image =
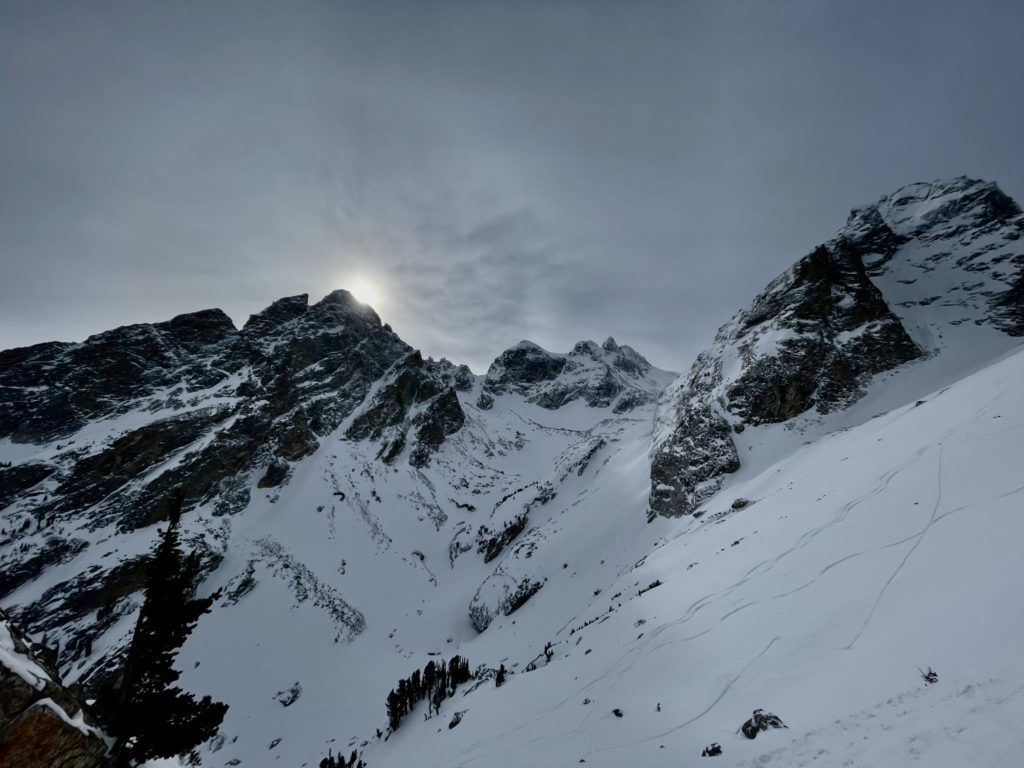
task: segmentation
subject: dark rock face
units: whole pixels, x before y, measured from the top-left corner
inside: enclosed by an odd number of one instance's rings
[[[276,458],[267,468],[264,474],[257,483],[257,487],[261,488],[276,487],[281,485],[287,477],[288,469],[288,463]]]
[[[227,410],[200,409],[190,413],[150,423],[119,438],[102,452],[81,458],[55,492],[60,498],[47,507],[58,511],[79,509],[90,506],[108,496],[129,481],[179,449],[192,443],[229,414]]]
[[[486,379],[486,385],[489,391],[499,394],[511,391],[526,395],[529,385],[556,379],[566,365],[565,357],[550,354],[532,342],[524,341],[502,353],[492,364]]]
[[[67,581],[59,583],[44,592],[41,600],[19,613],[20,621],[40,633],[58,632],[64,627],[94,615],[94,620],[90,621],[89,633],[64,644],[60,655],[63,662],[73,661],[84,655],[88,639],[100,635],[130,611],[131,606],[120,600],[144,588],[149,555],[141,555],[118,563],[107,570],[95,566]]]
[[[677,413],[678,423],[669,438],[656,447],[651,460],[651,472],[652,488],[649,501],[650,515],[659,514],[669,516],[691,513],[707,498],[718,491],[721,476],[738,470],[740,466],[738,454],[730,434],[731,430],[728,422],[711,407],[686,404]]]
[[[566,355],[550,353],[530,342],[525,341],[506,351],[493,362],[484,380],[484,388],[477,406],[486,409],[494,402],[491,396],[512,392],[541,407],[554,410],[580,399],[592,408],[611,408],[616,413],[623,413],[653,400],[667,382],[642,356],[628,346],[620,346],[610,337],[601,347],[591,341],[581,341]]]
[[[105,756],[106,746],[97,736],[87,734],[68,724],[49,705],[37,704],[26,710],[9,725],[0,744],[0,766],[16,766],[20,768],[99,768],[106,764]]]
[[[397,364],[389,376],[389,382],[379,389],[372,402],[353,422],[345,434],[351,439],[380,439],[387,428],[401,425],[414,405],[428,401],[438,393],[438,383],[424,370],[424,363],[418,352],[412,352]]]
[[[1009,335],[1017,337],[1024,336],[1024,255],[1020,255],[1015,258],[1014,265],[1017,272],[1009,289],[993,297],[991,303],[994,324]]]
[[[443,383],[447,387],[453,388],[457,391],[464,392],[471,390],[474,384],[475,378],[468,366],[464,365],[456,365],[443,358],[438,361],[427,359],[426,365],[432,376]]]
[[[410,463],[414,466],[422,467],[429,462],[429,452],[436,451],[447,437],[459,431],[465,423],[465,416],[454,389],[449,388],[431,401],[427,407],[413,421],[418,426],[416,436],[418,444],[410,458]]]
[[[862,251],[845,237],[819,247],[770,284],[752,303],[718,331],[713,348],[699,355],[687,377],[665,391],[661,417],[671,427],[652,452],[652,487],[649,503],[651,513],[671,516],[692,513],[701,502],[719,490],[723,476],[740,468],[739,459],[731,434],[745,426],[782,422],[814,409],[821,413],[842,409],[860,397],[863,386],[872,376],[918,357],[921,353],[865,272]],[[725,360],[736,359],[740,364],[727,372]],[[892,245],[881,233],[871,241]]]
[[[45,479],[55,471],[55,467],[39,463],[27,463],[10,467],[0,467],[0,508],[6,507],[18,497]]]
[[[0,597],[4,597],[23,584],[36,578],[47,568],[67,561],[83,550],[88,544],[82,539],[49,536],[38,546],[26,553],[8,553],[0,561]]]
[[[485,563],[493,560],[499,556],[506,546],[518,537],[525,529],[529,518],[527,510],[523,510],[498,531],[492,531],[487,525],[481,525],[477,534],[477,551],[483,555]]]
[[[98,768],[105,764],[106,745],[97,730],[81,718],[82,704],[76,696],[63,687],[52,666],[36,655],[23,637],[13,630],[6,616],[0,613],[0,765],[22,768]],[[73,718],[80,718],[80,725],[73,724]]]
[[[749,365],[727,388],[728,410],[748,424],[772,423],[787,420],[813,407],[824,413],[844,407],[859,397],[861,385],[873,375],[918,357],[920,352],[866,274],[860,253],[849,240],[840,240],[830,246],[820,246],[761,294],[748,312],[740,315],[738,333],[731,337]],[[774,354],[758,356],[760,338],[755,329],[769,323],[769,332],[789,331],[777,341]]]
[[[128,326],[94,336],[79,344],[50,343],[0,353],[0,437],[9,437],[16,442],[40,442],[70,435],[90,420],[124,411],[127,402],[179,384],[193,390],[209,388],[224,378],[225,373],[206,364],[206,358],[218,357],[237,334],[229,318],[219,310],[207,310],[153,325]],[[222,360],[217,369],[238,370],[239,361]]]
[[[466,420],[453,385],[445,386],[446,380],[454,383],[453,378],[442,375],[450,371],[439,370],[433,362],[424,362],[418,352],[412,352],[399,361],[384,377],[386,384],[380,386],[371,401],[352,422],[345,435],[351,439],[382,441],[381,458],[388,463],[393,462],[403,451],[409,442],[408,433],[415,428],[415,444],[410,452],[409,461],[414,467],[422,467],[429,463],[431,453],[437,450],[449,435],[459,432]]]
[[[469,609],[469,615],[471,622],[478,632],[483,632],[497,615],[510,615],[520,608],[543,587],[544,582],[527,576],[511,582],[507,574],[496,572],[483,583],[474,596]]]
[[[848,407],[862,396],[866,384],[876,375],[938,350],[922,350],[908,332],[908,327],[925,339],[942,338],[947,329],[969,322],[973,326],[989,326],[1009,336],[1024,336],[1024,253],[1017,244],[1024,229],[1022,210],[994,184],[965,178],[907,186],[869,206],[855,209],[836,238],[818,247],[766,287],[751,304],[720,329],[711,348],[698,357],[687,376],[670,386],[661,396],[651,474],[650,513],[665,515],[687,514],[720,488],[723,476],[739,468],[739,457],[730,435],[750,426],[783,422],[813,411],[824,415]]]

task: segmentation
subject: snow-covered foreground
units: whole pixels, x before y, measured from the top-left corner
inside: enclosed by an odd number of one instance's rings
[[[569,625],[557,636],[551,663],[515,675],[499,690],[491,684],[445,703],[441,717],[424,722],[418,711],[385,743],[372,743],[365,753],[370,766],[565,766],[678,765],[699,760],[703,746],[719,741],[724,751],[714,765],[852,765],[1009,766],[1019,764],[1024,738],[1017,724],[1024,707],[1024,663],[1020,655],[1024,608],[1019,599],[1024,573],[1019,554],[1024,528],[1021,446],[1024,442],[1024,354],[1016,353],[948,388],[847,431],[823,437],[753,478],[731,485],[709,502],[701,519],[652,523],[665,540],[639,565],[610,584],[573,625],[606,613],[602,619],[571,635]],[[756,707],[776,713],[790,726],[748,741],[737,729]],[[472,660],[489,642],[487,633],[461,647]],[[935,668],[940,682],[926,687],[918,668]],[[466,711],[459,727],[449,730],[448,721],[454,711]],[[741,510],[730,509],[736,497],[754,502]],[[638,591],[658,578],[664,584],[637,597]]]

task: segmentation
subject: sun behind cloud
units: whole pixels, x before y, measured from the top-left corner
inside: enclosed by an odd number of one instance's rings
[[[359,301],[377,309],[383,301],[384,295],[378,282],[364,276],[352,279],[348,284],[347,288],[354,297]]]

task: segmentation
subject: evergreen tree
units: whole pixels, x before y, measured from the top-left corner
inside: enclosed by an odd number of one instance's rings
[[[506,680],[507,670],[502,662],[496,675],[495,680],[496,687],[503,685]]]
[[[390,728],[393,732],[398,729],[401,717],[400,710],[400,704],[398,694],[393,690],[388,694],[386,705]]]
[[[173,685],[181,675],[172,666],[178,650],[195,627],[200,616],[208,612],[220,592],[203,599],[193,596],[201,565],[195,552],[183,557],[179,542],[178,526],[184,494],[179,492],[172,498],[170,520],[149,566],[145,597],[120,679],[101,699],[99,708],[107,729],[115,738],[114,754],[117,766],[131,766],[152,758],[171,757],[187,753],[216,734],[228,707],[205,696],[201,700]]]
[[[436,669],[434,661],[429,661],[424,669],[423,682],[423,693],[424,697],[428,697],[434,688],[436,681]]]
[[[411,687],[407,679],[403,679],[399,681],[397,693],[400,701],[400,717],[404,717],[415,705],[415,701],[411,693]]]

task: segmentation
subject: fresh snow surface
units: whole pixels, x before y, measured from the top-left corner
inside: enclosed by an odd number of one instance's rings
[[[417,710],[386,743],[373,743],[364,756],[370,766],[571,766],[585,760],[589,766],[675,766],[698,759],[704,746],[717,740],[725,749],[714,765],[852,765],[1009,766],[1019,764],[1024,738],[1017,724],[1024,707],[1024,665],[1018,649],[1024,631],[1019,544],[1024,536],[1020,447],[1024,438],[1024,354],[1017,353],[939,392],[843,432],[825,436],[750,479],[733,483],[707,504],[703,518],[652,523],[661,541],[641,564],[610,576],[601,594],[554,635],[554,660],[530,673],[519,669],[500,690],[489,684],[444,704],[441,716],[425,722]],[[772,711],[790,726],[748,741],[737,729],[756,707]],[[491,660],[500,641],[487,632],[460,647],[473,661]],[[563,611],[553,625],[577,603],[526,605],[522,614]],[[926,687],[918,668],[936,669],[940,682]],[[456,729],[446,727],[454,711],[466,712]],[[732,511],[731,500],[742,497],[755,503]],[[570,628],[604,615],[603,619],[571,635]],[[638,591],[658,578],[664,584],[637,597]]]
[[[44,707],[48,709],[58,716],[65,724],[79,731],[86,736],[92,735],[105,740],[105,738],[99,730],[89,725],[85,721],[83,711],[78,711],[74,717],[70,716],[64,709],[50,698],[44,698],[34,703],[32,707]]]
[[[6,622],[0,621],[0,664],[20,677],[31,686],[37,690],[42,690],[51,678],[47,672],[36,662],[16,649],[14,639],[9,626]]]

